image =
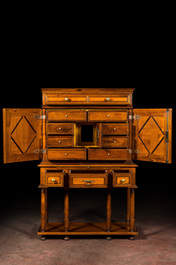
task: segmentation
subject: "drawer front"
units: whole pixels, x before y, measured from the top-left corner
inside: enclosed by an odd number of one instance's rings
[[[101,122],[105,122],[120,121],[126,121],[127,119],[127,111],[89,111],[88,114],[88,121],[94,122],[93,121]]]
[[[44,97],[44,101],[45,105],[67,105],[76,104],[74,105],[82,104],[86,102],[87,102],[87,98],[86,96],[66,95],[68,94],[63,95],[55,94],[45,94]]]
[[[58,134],[67,134],[74,135],[74,125],[75,127],[74,123],[46,123],[46,133],[47,135]]]
[[[127,149],[89,149],[88,152],[88,159],[91,160],[128,160],[129,158],[129,150]]]
[[[128,133],[128,123],[113,123],[107,124],[109,123],[103,123],[102,126],[102,134],[105,135],[127,135]]]
[[[132,175],[131,173],[127,173],[123,172],[125,173],[121,172],[123,173],[114,173],[113,180],[113,187],[128,187],[130,186],[132,181],[131,182]]]
[[[88,102],[90,102],[92,104],[110,105],[126,105],[130,104],[130,96],[114,96],[110,95],[112,96],[88,96]]]
[[[48,160],[86,160],[86,149],[78,148],[66,148],[64,149],[47,149],[47,152]]]
[[[128,141],[127,136],[102,136],[102,140],[101,147],[106,148],[127,148],[128,146]]]
[[[46,185],[54,187],[63,187],[64,185],[64,180],[63,173],[61,172],[46,172]]]
[[[84,173],[78,174],[74,173],[69,176],[69,187],[72,188],[106,188],[108,184],[108,175],[104,174],[92,173]]]
[[[46,145],[47,143],[47,147],[73,147],[74,145],[74,136],[48,136],[47,138]]]
[[[87,121],[87,113],[86,111],[66,110],[61,110],[49,111],[50,110],[46,111],[47,116],[47,120],[50,121],[81,121]]]

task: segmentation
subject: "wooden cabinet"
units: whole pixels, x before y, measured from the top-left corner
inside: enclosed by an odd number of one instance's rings
[[[67,239],[71,235],[128,235],[132,238],[138,234],[135,224],[135,210],[136,166],[131,159],[136,160],[167,163],[171,163],[172,137],[172,109],[133,109],[132,98],[134,89],[130,88],[43,88],[42,92],[42,109],[3,109],[3,131],[4,163],[37,160],[43,160],[39,165],[40,169],[41,209],[41,225],[38,234],[43,237],[49,235],[65,235]],[[106,216],[104,223],[69,223],[69,190],[73,188],[102,188],[107,189]],[[64,207],[64,219],[62,223],[53,223],[48,220],[47,204],[48,188],[61,188],[65,190]],[[111,222],[111,189],[118,190],[118,188],[126,189],[127,202],[126,217],[125,222]]]

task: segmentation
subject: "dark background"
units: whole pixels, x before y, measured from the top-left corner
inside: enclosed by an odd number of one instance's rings
[[[172,164],[165,164],[146,162],[136,162],[139,166],[137,169],[137,184],[139,188],[136,192],[136,206],[145,198],[150,208],[154,201],[158,202],[158,207],[163,207],[159,202],[161,197],[166,203],[166,207],[171,204],[170,211],[174,211],[176,200],[175,184],[176,168],[176,145],[175,138],[176,133],[175,105],[175,90],[168,80],[163,80],[162,74],[153,79],[154,75],[150,76],[149,74],[143,75],[135,73],[135,75],[121,76],[111,76],[105,78],[99,74],[95,81],[94,77],[88,76],[82,79],[77,75],[73,77],[68,76],[60,77],[58,73],[58,80],[48,79],[44,75],[42,79],[31,74],[23,74],[22,79],[18,78],[20,76],[15,76],[8,85],[2,87],[2,95],[0,104],[1,108],[41,108],[41,87],[75,87],[79,88],[84,87],[131,87],[135,88],[133,96],[133,104],[134,108],[173,108],[173,155]],[[23,201],[31,202],[31,206],[40,203],[40,191],[38,188],[40,177],[38,165],[39,161],[8,164],[3,164],[3,149],[2,126],[2,121],[0,130],[1,134],[0,148],[1,160],[0,170],[1,178],[1,206],[3,218],[10,218],[9,212],[14,207],[18,208],[22,207]],[[91,196],[98,198],[98,193],[103,191],[94,190],[84,193],[78,189],[70,192],[72,192],[79,202],[82,196],[87,196],[87,200]],[[51,200],[53,195],[53,201],[57,196],[57,189],[50,192]],[[63,192],[60,191],[61,196],[63,201]],[[118,190],[119,194],[124,191]]]

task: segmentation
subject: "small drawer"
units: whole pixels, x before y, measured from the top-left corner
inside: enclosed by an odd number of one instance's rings
[[[96,149],[90,148],[88,151],[88,159],[91,160],[128,160],[129,158],[129,150],[125,149]]]
[[[65,134],[74,135],[74,130],[75,124],[73,123],[46,123],[46,133],[47,135],[60,134]]]
[[[130,96],[114,96],[110,95],[112,96],[88,96],[88,102],[92,103],[93,104],[110,105],[129,105],[130,103]]]
[[[102,134],[105,135],[127,135],[128,133],[128,123],[113,123],[107,124],[109,123],[103,123],[102,126]]]
[[[73,147],[74,145],[74,136],[48,136],[46,142],[47,147]]]
[[[122,137],[124,136],[102,136],[102,140],[101,147],[104,148],[127,148],[128,146],[128,140],[126,136]]]
[[[113,178],[113,187],[127,187],[131,186],[131,181],[132,183],[131,179],[133,175],[132,173],[120,172],[118,173],[114,173]]]
[[[66,148],[64,149],[47,149],[47,152],[48,160],[86,160],[86,149],[84,148]]]
[[[44,105],[70,105],[74,104],[75,105],[82,104],[86,102],[87,102],[87,98],[86,96],[68,95],[67,94],[65,95],[61,94],[63,95],[53,93],[51,94],[44,94]]]
[[[127,111],[89,111],[88,114],[88,121],[95,122],[93,121],[102,122],[110,122],[114,121],[112,122],[119,121],[125,121],[123,122],[127,121]]]
[[[108,176],[107,174],[91,173],[71,173],[69,177],[69,187],[72,188],[106,188],[108,185]]]
[[[47,171],[45,175],[46,177],[46,185],[54,187],[63,187],[64,185],[64,180],[63,173],[61,172]]]
[[[76,110],[54,110],[56,111],[51,110],[47,110],[46,113],[47,122],[48,121],[54,122],[61,121],[67,122],[68,121],[87,121],[87,113],[86,111]]]

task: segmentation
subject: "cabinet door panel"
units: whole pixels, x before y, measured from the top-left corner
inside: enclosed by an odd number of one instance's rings
[[[34,118],[35,115],[40,115],[42,111],[41,109],[11,109],[3,109],[3,141],[4,159],[4,163],[8,163],[24,161],[38,160],[41,159],[41,154],[33,152],[37,149],[42,149],[42,130],[41,121]]]
[[[133,115],[138,115],[136,120],[133,121],[133,159],[145,161],[160,162],[167,163],[171,163],[171,155],[172,133],[172,109],[133,109]]]

